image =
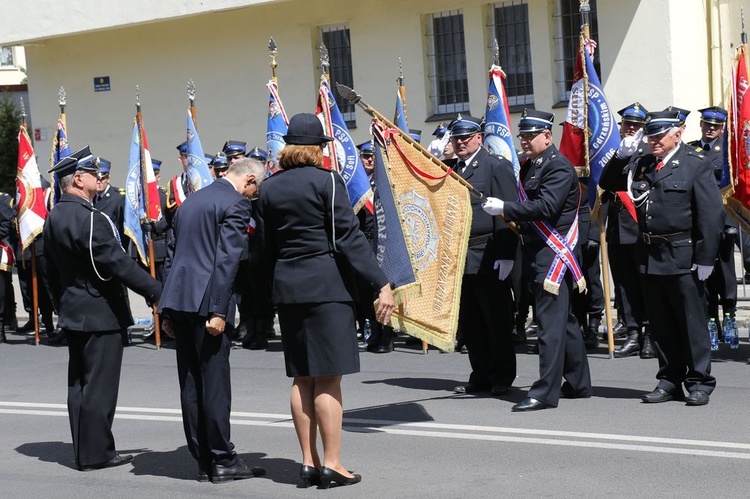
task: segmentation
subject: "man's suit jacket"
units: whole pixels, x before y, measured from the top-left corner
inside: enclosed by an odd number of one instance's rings
[[[164,269],[164,298],[160,301],[159,310],[195,313],[203,317],[209,317],[214,314],[225,317],[228,323],[233,324],[234,314],[229,314],[235,276],[237,271],[251,213],[251,202],[238,193],[232,184],[226,179],[218,179],[211,184],[190,195],[180,207],[173,219],[174,238],[169,241]]]
[[[640,233],[652,235],[685,234],[685,237],[670,236],[673,240],[667,243],[656,238],[651,245],[640,239],[637,246],[640,273],[660,275],[676,275],[689,273],[693,263],[711,266],[715,264],[722,228],[723,208],[721,198],[709,161],[685,144],[680,144],[679,148],[665,165],[657,172],[655,168],[657,160],[651,153],[626,159],[615,158],[606,165],[600,177],[600,186],[607,190],[626,190],[628,172],[633,171],[632,194],[636,197],[648,194],[636,207]]]
[[[375,291],[387,284],[388,280],[377,265],[372,249],[360,228],[351,206],[344,182],[340,175],[312,166],[303,166],[279,171],[264,182],[259,203],[261,217],[264,221],[262,236],[265,244],[264,260],[269,276],[273,276],[273,302],[287,304],[337,302],[352,302],[357,295],[353,272],[357,274]],[[332,239],[335,232],[335,251]]]
[[[96,209],[87,200],[65,192],[47,218],[43,230],[47,272],[54,303],[59,317],[58,326],[64,329],[83,332],[120,331],[133,324],[124,285],[153,302],[157,302],[161,294],[161,284],[142,269],[128,256],[115,235],[113,223],[107,216]]]
[[[489,216],[481,207],[481,200],[472,195],[471,202],[473,215],[464,274],[485,274],[496,273],[493,267],[495,260],[515,260],[518,238],[499,216]],[[491,155],[481,147],[474,157],[462,172],[458,171],[459,175],[485,196],[498,198],[504,201],[517,201],[518,195],[512,164],[505,159]],[[447,164],[455,168],[459,160],[452,160]],[[485,240],[480,236],[492,236]]]
[[[554,145],[550,145],[543,153],[533,160],[527,159],[522,165],[520,175],[522,184],[528,197],[526,202],[505,202],[504,213],[507,220],[519,222],[546,221],[564,238],[577,215],[579,204],[587,201],[581,199],[578,177],[572,165],[557,149]],[[527,246],[529,251],[536,252],[534,260],[538,272],[546,273],[554,258],[555,254],[539,237],[535,229],[529,223],[521,223],[520,228],[522,235],[532,237],[532,244]],[[579,256],[582,242],[579,238],[579,242],[574,251]]]

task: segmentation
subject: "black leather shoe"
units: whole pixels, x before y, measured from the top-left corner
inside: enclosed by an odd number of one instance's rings
[[[525,330],[524,325],[517,325],[512,333],[512,337],[514,344],[526,344],[527,338]]]
[[[496,384],[494,385],[493,385],[490,391],[491,395],[496,396],[504,395],[504,394],[508,393],[510,387],[506,385],[500,384]]]
[[[266,471],[260,467],[249,467],[242,459],[238,459],[234,465],[226,466],[214,464],[212,468],[211,479],[212,483],[223,483],[231,481],[251,478],[264,475]]]
[[[589,398],[592,396],[591,390],[585,390],[575,391],[572,386],[568,381],[565,381],[561,387],[561,397],[566,399]]]
[[[313,485],[321,485],[321,478],[320,471],[316,468],[314,466],[302,465],[300,472],[301,484],[301,488],[307,488]]]
[[[324,489],[328,489],[332,483],[342,486],[352,485],[361,482],[361,475],[355,474],[351,477],[347,477],[327,467],[323,467],[320,473],[320,488]]]
[[[583,335],[584,337],[584,343],[586,350],[592,350],[598,348],[599,344],[599,339],[598,334],[589,328],[585,326]]]
[[[656,357],[655,349],[654,351],[650,338],[650,336],[647,332],[644,336],[643,346],[640,352],[640,359],[651,359]]]
[[[540,410],[548,408],[547,404],[546,404],[536,399],[528,397],[512,407],[512,412],[527,412]]]
[[[710,397],[708,393],[700,390],[696,390],[689,393],[685,399],[686,405],[691,406],[697,406],[708,405]]]
[[[643,396],[642,397],[642,401],[646,403],[660,403],[675,400],[683,400],[683,395],[679,392],[669,392],[661,388],[657,387],[654,391]]]
[[[637,330],[631,330],[628,334],[628,338],[626,342],[618,349],[614,351],[614,358],[623,358],[638,354],[641,349],[638,337],[640,336]]]
[[[538,355],[539,353],[539,344],[538,342],[533,344],[532,345],[529,349],[528,353]]]
[[[528,337],[537,336],[538,324],[534,321],[532,321],[525,329],[526,336]]]
[[[102,469],[115,467],[123,465],[130,463],[133,459],[133,455],[122,455],[116,454],[113,458],[105,462],[92,465],[85,465],[79,466],[79,471],[89,471],[98,470]]]
[[[50,337],[49,335],[47,342],[51,345],[58,345],[62,344],[66,342],[66,336],[64,331],[59,327]]]
[[[197,481],[202,483],[209,482],[210,478],[209,469],[199,465],[199,469],[197,477]]]
[[[373,353],[389,353],[394,350],[394,346],[392,341],[384,343],[381,343],[377,345],[367,345],[367,351]]]
[[[623,337],[627,335],[627,327],[620,321],[619,320],[613,328],[613,334],[617,337]]]
[[[468,394],[475,393],[484,392],[488,391],[488,388],[472,383],[467,383],[467,384],[454,387],[454,393],[461,394]]]
[[[24,334],[34,330],[34,327],[33,320],[29,320],[23,325],[19,328],[16,329],[16,333],[19,334]]]

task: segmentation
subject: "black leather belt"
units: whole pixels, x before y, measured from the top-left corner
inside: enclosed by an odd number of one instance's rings
[[[478,244],[483,244],[492,239],[493,235],[494,234],[486,234],[480,236],[470,237],[468,241],[468,245],[471,246],[480,245]]]
[[[640,240],[649,245],[653,245],[685,240],[691,238],[691,231],[682,231],[684,232],[679,232],[667,234],[660,234],[640,233]]]

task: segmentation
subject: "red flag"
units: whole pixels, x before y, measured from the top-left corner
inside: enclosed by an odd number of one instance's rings
[[[573,79],[565,122],[563,124],[563,130],[559,149],[562,154],[568,158],[575,168],[586,168],[584,127],[586,123],[585,118],[585,89],[583,56],[584,44],[584,38],[580,35],[579,48],[575,61]]]
[[[736,57],[731,91],[732,95],[732,100],[729,120],[730,142],[730,155],[732,175],[736,182],[733,195],[726,201],[730,214],[740,222],[746,230],[750,230],[750,150],[748,142],[750,138],[750,99],[745,99],[745,94],[750,84],[745,56],[745,46],[739,46]]]
[[[46,217],[48,213],[45,203],[45,195],[41,185],[41,178],[33,148],[25,127],[21,127],[18,137],[19,145],[18,168],[16,182],[17,189],[16,202],[16,207],[18,215],[18,226],[21,248],[25,250],[42,231]]]
[[[324,133],[329,136],[333,137],[333,129],[330,110],[330,102],[333,98],[328,91],[328,86],[321,81],[315,113],[323,125]],[[333,169],[333,165],[338,165],[336,150],[334,142],[328,142],[323,150],[324,158],[322,167],[330,170]],[[339,166],[336,166],[337,171]]]
[[[142,173],[145,177],[144,185],[148,195],[148,205],[145,209],[147,219],[154,221],[160,220],[162,215],[159,194],[158,185],[153,168],[153,165],[149,151],[145,128],[141,126],[140,131],[142,140],[144,164],[141,165]]]

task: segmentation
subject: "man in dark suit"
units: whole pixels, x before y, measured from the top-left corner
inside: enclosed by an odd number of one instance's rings
[[[251,214],[250,199],[256,197],[265,175],[264,166],[256,161],[244,158],[234,162],[226,176],[191,194],[180,207],[174,218],[174,239],[169,242],[165,267],[164,299],[160,303],[159,311],[164,317],[164,331],[177,340],[177,361],[181,395],[183,422],[189,451],[199,464],[198,481],[222,482],[258,476],[265,472],[262,468],[248,467],[236,454],[230,438],[231,379],[228,358],[232,343],[224,327],[234,322],[233,288]]]
[[[480,199],[471,198],[473,216],[461,292],[459,316],[459,327],[468,350],[472,370],[468,384],[456,386],[453,391],[460,394],[487,391],[496,396],[506,393],[516,377],[516,359],[512,335],[513,317],[513,305],[510,275],[518,243],[517,237],[499,217],[490,216],[482,211]],[[517,200],[516,184],[511,162],[491,155],[482,146],[482,123],[478,118],[459,115],[449,126],[451,139],[458,159],[449,164],[471,185],[486,196],[492,196],[505,200]]]
[[[578,264],[580,254],[574,237],[578,221],[578,208],[581,198],[577,175],[572,165],[553,145],[551,132],[554,117],[551,113],[525,109],[520,120],[518,137],[526,159],[521,166],[520,177],[522,184],[520,201],[505,201],[489,197],[482,208],[491,215],[504,215],[507,221],[524,222],[520,228],[523,247],[523,270],[527,279],[531,284],[536,307],[535,316],[538,325],[540,378],[531,386],[527,398],[512,407],[513,412],[533,411],[557,406],[560,396],[568,398],[588,398],[592,393],[589,368],[581,329],[571,309],[571,296],[574,281],[581,292],[585,281]],[[556,243],[560,249],[554,251],[547,243]],[[561,388],[560,383],[563,377],[567,380]]]
[[[704,282],[713,270],[719,246],[723,211],[720,194],[713,176],[710,162],[681,142],[682,131],[678,111],[648,113],[644,134],[648,139],[649,154],[633,155],[638,145],[632,138],[623,139],[614,159],[605,167],[600,179],[600,187],[613,191],[626,190],[635,205],[640,233],[637,249],[637,255],[649,320],[652,327],[653,341],[659,360],[656,389],[642,398],[645,403],[658,403],[673,400],[685,400],[688,405],[706,405],[717,382],[711,375],[711,356],[705,308]],[[690,394],[684,398],[683,383]]]
[[[68,409],[76,464],[79,470],[85,471],[122,465],[131,461],[133,456],[117,454],[111,429],[116,407],[123,350],[122,336],[133,322],[122,286],[127,286],[153,302],[159,301],[162,286],[129,258],[119,241],[119,236],[111,219],[93,207],[91,201],[97,192],[97,166],[88,146],[57,163],[50,172],[58,174],[62,197],[47,218],[43,230],[50,286],[60,326],[65,332],[69,346],[68,393]]]
[[[738,234],[738,228],[735,222],[724,212],[723,217],[723,227],[717,260],[714,270],[706,281],[706,293],[709,317],[716,318],[719,328],[723,327],[719,314],[719,304],[725,316],[735,317],[737,300],[737,279],[734,258],[734,242]],[[724,109],[716,106],[698,110],[701,114],[701,139],[688,144],[711,162],[714,176],[717,186],[721,189],[722,183],[729,186],[729,179],[723,179],[724,173],[723,134],[728,112]]]
[[[644,359],[654,358],[656,355],[651,344],[651,328],[647,320],[643,292],[638,274],[638,262],[636,256],[636,245],[639,233],[635,208],[626,191],[606,192],[603,198],[607,200],[607,235],[608,255],[615,288],[619,319],[627,331],[627,341],[613,353],[616,358],[622,358],[637,354]],[[636,145],[635,154],[640,155],[648,153],[648,147],[642,139],[642,132],[636,137],[645,124],[648,110],[636,102],[618,111],[622,118],[620,129],[621,138],[632,137]]]

